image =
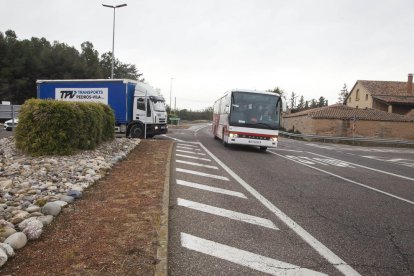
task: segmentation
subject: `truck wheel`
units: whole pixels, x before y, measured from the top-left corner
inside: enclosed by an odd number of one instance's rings
[[[141,126],[137,124],[136,124],[132,126],[130,130],[130,137],[133,138],[144,138],[144,131],[142,127],[143,126]]]

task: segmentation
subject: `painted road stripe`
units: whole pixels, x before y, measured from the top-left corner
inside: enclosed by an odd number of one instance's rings
[[[180,156],[181,157],[193,159],[207,161],[211,162],[211,161],[210,159],[197,157],[191,156],[180,154],[176,154],[176,156]]]
[[[164,134],[161,136],[163,136],[176,141],[179,142],[185,142],[183,140],[172,137]]]
[[[316,153],[310,152],[308,152],[308,153],[319,156],[336,160],[348,163],[349,164],[353,165],[370,170],[381,173],[397,177],[408,180],[414,181],[414,178],[409,177],[400,175],[385,171],[361,165],[354,163],[333,158],[322,155]]]
[[[189,154],[203,155],[203,156],[206,154],[202,153],[198,153],[191,151],[182,150],[176,149],[176,152],[191,153]]]
[[[177,173],[178,172],[182,172],[197,175],[211,178],[225,180],[225,181],[229,181],[230,180],[226,177],[215,175],[204,173],[196,171],[189,170],[178,168],[176,168]]]
[[[190,147],[197,147],[195,144],[199,143],[197,142],[190,142],[182,140],[182,141],[179,142],[178,145],[182,145]]]
[[[219,216],[224,217],[235,220],[260,226],[276,230],[279,230],[272,221],[262,218],[242,213],[225,209],[212,206],[184,199],[178,198],[177,201],[177,205],[189,208],[195,210]]]
[[[204,167],[212,169],[217,169],[218,171],[218,167],[209,165],[206,165],[198,163],[186,161],[180,160],[176,160],[177,163],[180,163],[194,166],[203,167]]]
[[[210,157],[214,160],[228,173],[241,185],[247,190],[259,201],[298,235],[332,265],[342,273],[345,275],[361,275],[350,266],[338,256],[328,248],[320,242],[304,229],[269,201],[258,192],[229,168],[220,160],[215,156],[200,142],[200,146],[210,155]]]
[[[249,252],[201,238],[185,233],[181,233],[181,245],[187,249],[192,250],[231,262],[245,267],[272,275],[311,275],[309,276],[318,275],[327,275],[325,274],[283,262],[260,255]]]
[[[408,203],[414,205],[414,202],[409,200],[378,189],[372,187],[352,180],[335,174],[316,167],[310,165],[296,160],[286,156],[275,153],[271,151],[269,151],[270,153],[284,158],[303,165],[313,169],[338,178],[347,182],[366,188],[382,194]],[[348,163],[351,164],[353,163]]]
[[[201,151],[201,150],[196,148],[183,146],[177,146],[177,148],[182,149],[193,150],[197,151]]]
[[[181,180],[176,180],[176,183],[180,185],[198,189],[213,192],[228,195],[234,196],[247,199],[247,197],[242,193],[224,189],[213,187],[205,185],[192,182],[189,182]]]

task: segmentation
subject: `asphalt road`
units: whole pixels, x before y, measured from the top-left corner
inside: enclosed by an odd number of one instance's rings
[[[280,139],[278,148],[262,152],[255,148],[240,146],[225,147],[211,135],[210,129],[198,126],[188,130],[171,130],[167,136],[177,140],[172,168],[169,233],[169,275],[308,275],[315,274],[342,275],[414,275],[414,149],[357,147]]]

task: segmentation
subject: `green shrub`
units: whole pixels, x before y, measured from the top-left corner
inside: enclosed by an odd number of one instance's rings
[[[70,102],[47,100],[32,99],[25,102],[21,109],[19,116],[19,123],[16,129],[15,135],[17,148],[31,155],[66,155],[74,153],[77,150],[93,149],[102,142],[114,139],[114,116],[112,110],[106,105],[95,103],[90,103]]]

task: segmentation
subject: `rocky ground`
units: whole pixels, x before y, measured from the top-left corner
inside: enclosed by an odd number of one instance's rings
[[[60,274],[91,275],[119,274],[132,275],[138,274],[143,275],[153,274],[154,266],[157,262],[154,251],[157,244],[157,230],[161,209],[161,201],[165,175],[165,168],[171,142],[150,140],[143,141],[137,146],[139,140],[125,139],[117,139],[112,143],[105,144],[95,151],[87,151],[68,157],[27,157],[14,150],[13,138],[0,139],[0,242],[0,260],[9,260],[0,270],[0,275],[56,275]],[[26,245],[27,240],[34,240]]]

